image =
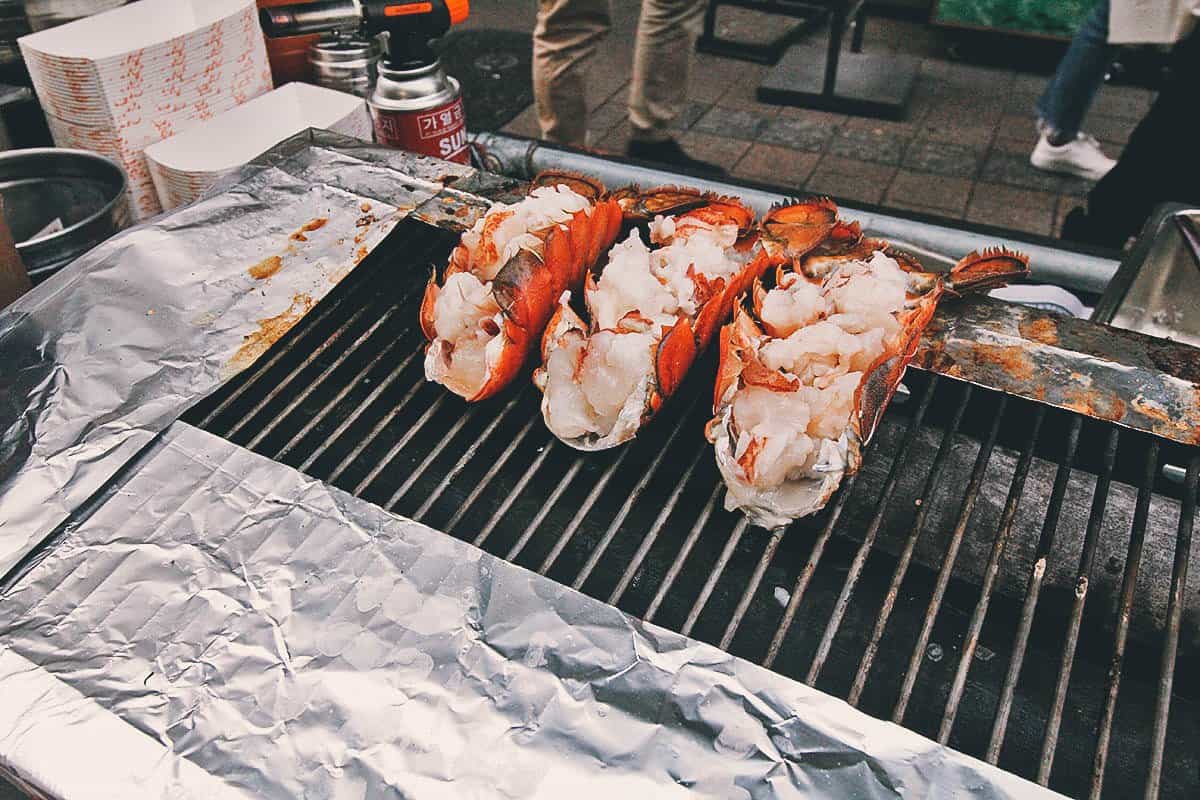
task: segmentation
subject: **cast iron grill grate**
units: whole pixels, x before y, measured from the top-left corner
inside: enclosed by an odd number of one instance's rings
[[[655,421],[632,444],[604,453],[579,453],[557,442],[541,424],[537,391],[527,383],[473,407],[422,379],[423,342],[415,317],[428,265],[445,262],[454,237],[411,220],[402,224],[355,272],[255,365],[190,411],[184,420],[666,627],[707,641],[1070,796],[1195,798],[1200,787],[1200,718],[1197,694],[1197,597],[1185,592],[1200,469],[1200,452],[912,369],[905,381],[911,393],[894,401],[860,471],[822,514],[772,534],[722,509],[723,487],[702,433],[714,366],[710,355]]]

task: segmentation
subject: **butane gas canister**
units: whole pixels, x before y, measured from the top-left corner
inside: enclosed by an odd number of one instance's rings
[[[385,59],[379,65],[376,85],[368,100],[377,143],[460,163],[469,163],[466,123],[459,83],[446,74],[439,61],[416,66],[409,64],[399,69]]]

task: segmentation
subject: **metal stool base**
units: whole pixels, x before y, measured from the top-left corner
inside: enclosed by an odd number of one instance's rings
[[[910,56],[857,53],[844,53],[837,63],[835,79],[829,87],[811,50],[793,47],[767,75],[757,91],[757,99],[764,103],[805,107],[855,115],[895,119],[903,119],[916,79],[919,60]]]

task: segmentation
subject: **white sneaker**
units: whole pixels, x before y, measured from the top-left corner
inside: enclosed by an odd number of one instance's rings
[[[1115,166],[1116,161],[1104,155],[1098,141],[1090,135],[1078,133],[1076,139],[1061,146],[1052,146],[1046,135],[1042,134],[1030,158],[1031,165],[1041,170],[1072,175],[1094,181],[1098,181]]]

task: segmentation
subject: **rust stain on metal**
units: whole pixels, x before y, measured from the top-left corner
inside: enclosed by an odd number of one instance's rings
[[[1169,439],[1183,444],[1200,446],[1200,358],[1193,347],[1070,318],[1054,317],[1028,309],[1018,309],[998,301],[975,299],[938,310],[924,333],[913,364],[935,372]]]
[[[377,221],[376,215],[370,214],[365,214],[365,215],[357,219],[355,223],[355,227],[362,228],[368,226]]]
[[[360,210],[364,213],[371,211],[372,205],[367,202],[363,202],[360,206]]]
[[[1187,346],[1172,342],[1165,346],[1158,341],[1148,348],[1148,358],[1157,369],[1194,384],[1200,384],[1200,358],[1196,357],[1194,349]]]
[[[307,233],[317,230],[327,225],[328,219],[323,217],[318,217],[308,222],[303,225],[288,238],[294,241],[307,241]]]
[[[1113,393],[1090,390],[1083,390],[1079,391],[1067,390],[1064,395],[1060,406],[1094,418],[1115,422],[1123,420],[1126,413],[1126,403]]]
[[[1162,405],[1140,394],[1132,400],[1130,404],[1138,413],[1154,421],[1152,426],[1154,432],[1169,438],[1194,444],[1200,444],[1200,427],[1190,423],[1186,420],[1177,419]],[[1196,388],[1196,405],[1200,408],[1200,388]]]
[[[1059,342],[1057,325],[1052,318],[1036,318],[1020,322],[1019,328],[1020,334],[1027,339],[1051,346],[1057,346]]]
[[[1139,395],[1130,402],[1133,408],[1143,415],[1164,423],[1172,424],[1172,419],[1163,407],[1156,403],[1144,397]]]
[[[251,277],[257,280],[264,280],[271,277],[280,271],[282,267],[282,258],[278,255],[274,255],[266,258],[249,268],[248,272]]]
[[[364,246],[359,247],[355,255],[354,264],[356,265],[362,261],[369,253],[369,249]]]
[[[1006,374],[1018,380],[1027,381],[1032,380],[1036,371],[1036,367],[1026,348],[1018,345],[1003,346],[999,345],[974,345],[972,349],[974,360],[979,363],[991,365],[1000,369]]]
[[[228,377],[239,372],[252,364],[301,319],[315,305],[312,297],[306,293],[294,295],[288,308],[279,314],[259,321],[257,330],[245,336],[241,346],[222,371],[224,377]]]

